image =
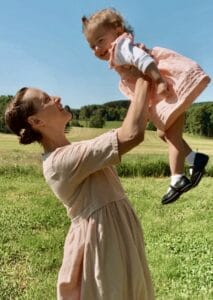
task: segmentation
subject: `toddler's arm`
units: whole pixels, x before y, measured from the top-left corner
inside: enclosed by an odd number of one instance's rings
[[[145,75],[146,75],[154,81],[156,85],[156,93],[159,95],[166,95],[167,93],[167,84],[163,78],[162,77],[155,63],[153,62],[149,64],[145,71]]]
[[[118,44],[116,45],[115,54],[115,63],[118,65],[132,65],[134,66],[145,75],[147,75],[156,85],[156,90],[157,94],[162,95],[166,95],[167,93],[167,85],[165,81],[162,77],[159,71],[153,58],[145,51],[140,47],[137,46],[132,43],[131,39],[127,38],[120,40]]]

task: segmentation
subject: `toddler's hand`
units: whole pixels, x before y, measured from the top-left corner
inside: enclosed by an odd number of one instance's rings
[[[166,97],[168,94],[167,83],[164,81],[160,81],[162,82],[158,83],[156,87],[156,91],[157,95],[164,96]]]

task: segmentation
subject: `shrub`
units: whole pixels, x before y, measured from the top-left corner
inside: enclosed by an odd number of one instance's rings
[[[91,117],[89,123],[89,127],[94,128],[103,128],[104,124],[105,124],[105,120],[99,115],[95,115]]]
[[[80,122],[77,120],[73,120],[70,122],[71,128],[72,126],[75,127],[83,127],[82,123],[81,125]]]

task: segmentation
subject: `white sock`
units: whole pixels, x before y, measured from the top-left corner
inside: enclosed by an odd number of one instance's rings
[[[170,185],[173,186],[177,183],[184,174],[174,174],[176,175],[172,175],[171,178]],[[168,191],[172,190],[171,189],[171,188],[169,185]]]
[[[188,164],[192,166],[194,163],[196,152],[192,151],[187,155],[189,156],[186,156],[185,160],[186,160]]]

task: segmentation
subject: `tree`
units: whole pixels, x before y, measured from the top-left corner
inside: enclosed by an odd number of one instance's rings
[[[206,110],[208,117],[206,127],[206,133],[205,135],[209,137],[213,137],[213,105],[207,104],[206,106]]]
[[[110,121],[115,121],[120,119],[120,115],[117,108],[115,107],[116,108],[112,107],[109,107],[107,111],[107,120]]]
[[[81,125],[79,121],[74,119],[74,120],[71,121],[70,124],[71,127],[83,127],[83,125]]]
[[[9,102],[12,98],[14,96],[8,95],[6,96],[0,96],[0,132],[9,132],[8,128],[6,126],[4,119],[4,115],[6,107]]]
[[[189,110],[187,111],[185,125],[185,131],[189,132],[190,133],[205,136],[212,137],[213,135],[213,103],[199,103],[191,106]]]
[[[83,106],[80,110],[79,119],[81,120],[85,120],[86,122],[86,127],[88,124],[88,120],[90,119],[91,113],[91,108],[90,110],[89,106]]]
[[[89,123],[89,127],[96,128],[103,128],[104,124],[105,124],[105,120],[104,119],[101,115],[101,114],[97,112],[97,113],[93,115],[90,119]]]
[[[64,107],[73,114],[73,118],[71,123],[70,121],[65,130],[68,130],[70,126],[82,126],[78,120],[86,120],[86,126],[102,128],[106,121],[123,121],[130,103],[130,101],[126,100],[119,100],[115,101],[108,102],[102,105],[98,105],[94,104],[84,106],[79,109],[72,109],[67,105]],[[213,102],[203,102],[201,103],[195,103],[190,106],[186,113],[186,117],[184,131],[193,134],[205,136],[209,137],[213,137]],[[10,94],[6,96],[2,95],[0,98],[0,132],[9,132],[5,124],[4,117],[5,108],[12,97]],[[156,130],[156,129],[151,122],[148,122],[146,130]]]
[[[127,112],[127,108],[121,107],[119,110],[119,120],[122,121],[123,121],[125,117]]]
[[[73,119],[78,120],[79,120],[80,110],[81,109],[74,109],[70,108],[70,110],[73,116]]]

